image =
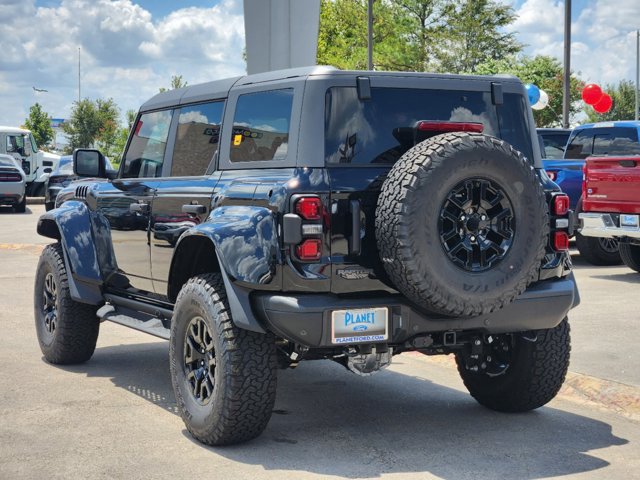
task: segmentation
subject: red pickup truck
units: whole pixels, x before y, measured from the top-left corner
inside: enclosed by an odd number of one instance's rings
[[[619,241],[620,255],[625,264],[633,270],[640,272],[640,156],[613,156],[611,157],[591,157],[587,159],[583,169],[582,208],[579,218],[581,225],[580,233],[584,236],[604,238],[614,238]]]

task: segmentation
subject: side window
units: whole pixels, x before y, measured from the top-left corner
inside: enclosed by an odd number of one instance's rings
[[[231,162],[256,161],[283,160],[287,157],[289,131],[293,100],[293,89],[282,89],[242,95],[238,97],[233,125],[230,156]]]
[[[224,105],[223,101],[182,107],[179,111],[179,120],[172,161],[171,176],[197,176],[204,175],[218,147],[220,134],[220,127]]]
[[[565,154],[565,159],[584,159],[592,154],[593,146],[593,132],[588,129],[584,129],[576,134],[567,146]]]
[[[22,135],[6,135],[6,152],[9,154],[16,153],[22,156],[26,156],[24,138]]]
[[[173,111],[169,110],[144,113],[135,125],[135,130],[124,159],[123,178],[130,178],[157,177],[161,175],[168,134]]]

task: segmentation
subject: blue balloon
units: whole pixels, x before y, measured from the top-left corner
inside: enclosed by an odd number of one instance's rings
[[[534,105],[539,101],[540,97],[540,91],[538,87],[533,84],[526,84],[525,86],[528,96],[529,101],[531,105]]]

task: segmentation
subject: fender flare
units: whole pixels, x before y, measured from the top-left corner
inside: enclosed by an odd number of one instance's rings
[[[240,328],[265,334],[265,330],[253,314],[249,297],[252,285],[261,285],[263,289],[280,289],[279,278],[276,274],[276,265],[280,258],[277,235],[277,225],[272,211],[267,208],[252,206],[230,206],[215,208],[206,222],[189,229],[181,236],[176,246],[171,267],[170,279],[173,279],[176,258],[180,258],[181,250],[187,248],[194,236],[207,238],[211,242],[225,286],[234,324]]]
[[[45,213],[39,218],[37,226],[37,234],[60,241],[63,248],[64,258],[71,298],[75,301],[95,305],[103,303],[102,288],[102,277],[95,248],[90,211],[85,203],[77,201],[68,201],[58,208]]]

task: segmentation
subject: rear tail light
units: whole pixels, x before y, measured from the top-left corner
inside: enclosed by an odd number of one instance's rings
[[[22,181],[22,177],[20,174],[16,173],[10,173],[2,172],[4,173],[0,173],[0,182],[18,182]]]
[[[556,251],[569,251],[569,237],[566,231],[557,231],[553,233],[553,246]]]
[[[301,216],[305,220],[312,220],[310,221],[319,220],[322,218],[322,204],[320,198],[316,197],[303,197],[297,201],[295,205],[295,210],[297,214]]]
[[[430,121],[419,121],[416,126],[417,131],[430,132],[441,132],[441,133],[462,131],[467,132],[472,132],[483,133],[483,123],[465,122]]]
[[[562,216],[566,215],[569,211],[570,202],[569,197],[565,194],[559,194],[554,196],[553,201],[553,210],[554,214],[558,216]]]
[[[550,179],[555,182],[557,180],[558,176],[558,175],[557,171],[551,170],[546,170],[545,172]]]
[[[322,243],[320,239],[306,239],[300,244],[296,247],[296,254],[299,259],[305,261],[316,261],[320,259],[322,255]]]

